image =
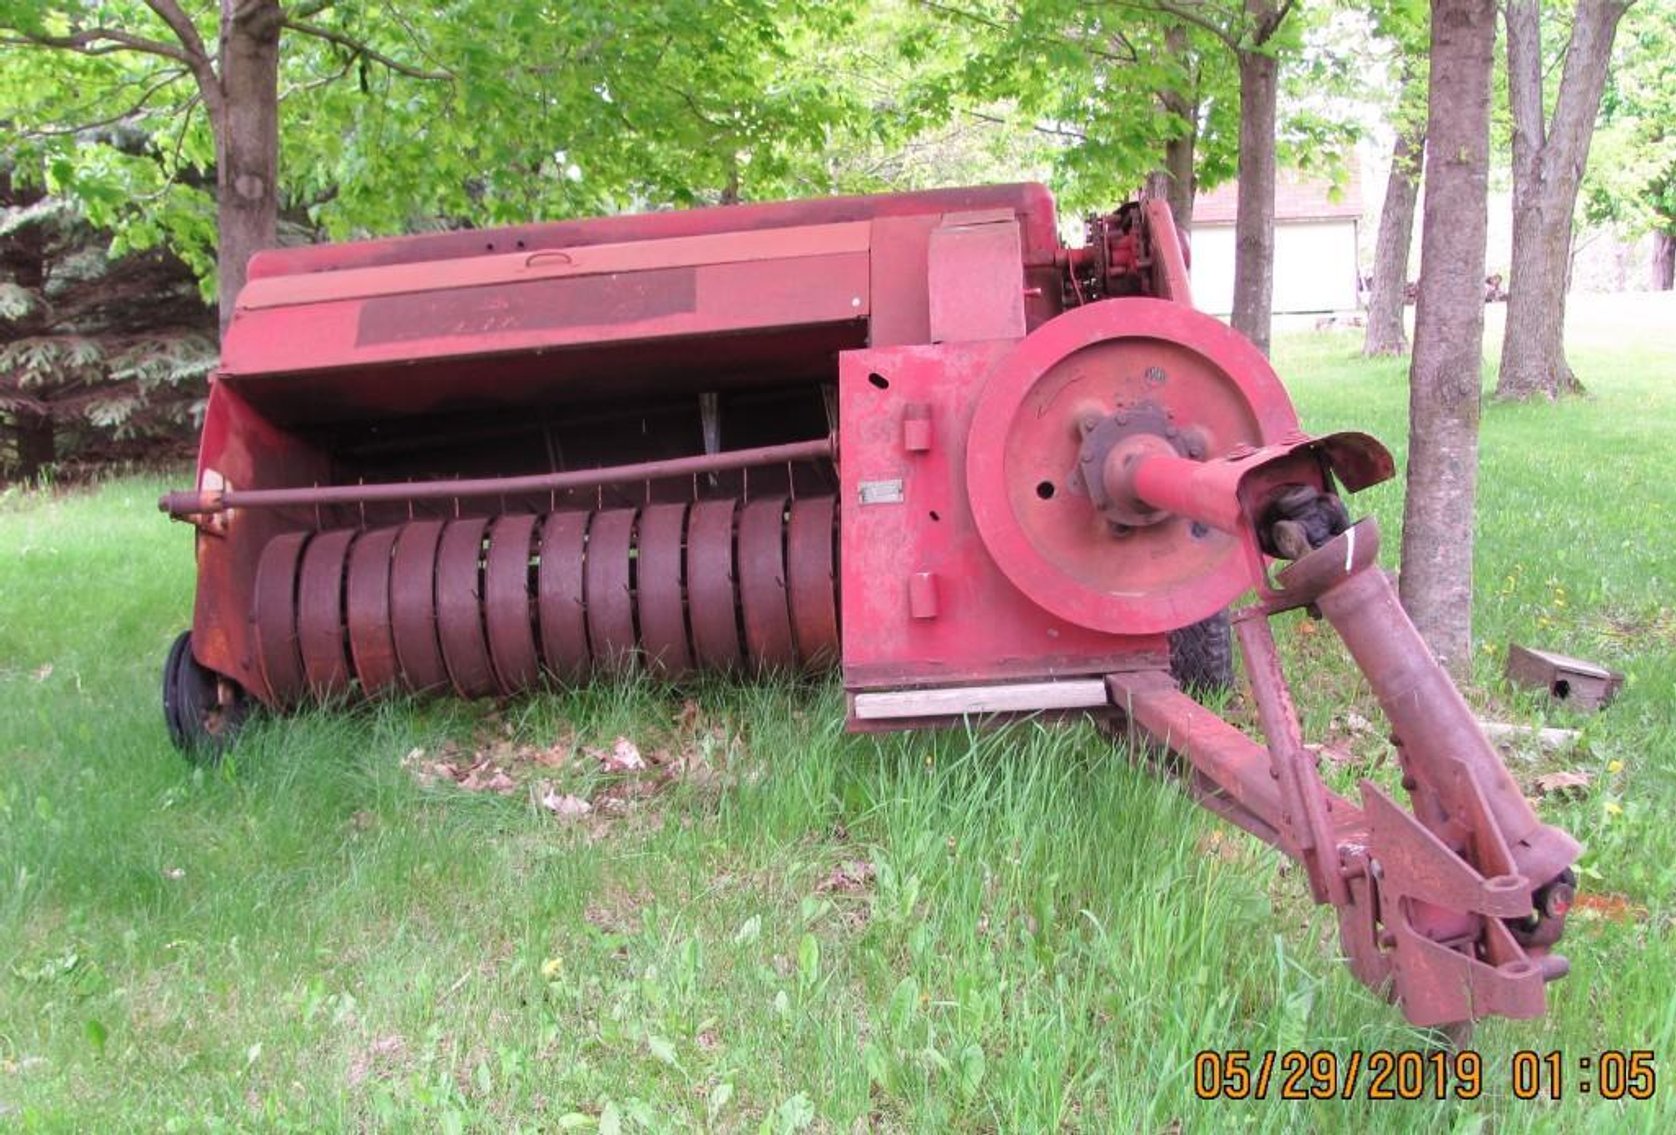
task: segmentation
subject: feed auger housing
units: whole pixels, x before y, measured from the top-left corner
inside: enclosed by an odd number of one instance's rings
[[[195,489],[165,496],[163,510],[196,526],[197,609],[165,668],[165,716],[182,747],[222,744],[247,710],[400,691],[483,698],[640,667],[670,679],[701,669],[747,674],[840,666],[853,729],[885,730],[1042,713],[1105,715],[1175,756],[1166,763],[1203,804],[1299,862],[1317,901],[1334,905],[1350,967],[1421,1026],[1539,1015],[1566,961],[1552,952],[1573,894],[1576,842],[1538,819],[1404,613],[1378,560],[1375,521],[1351,522],[1340,497],[1393,475],[1388,451],[1362,433],[1308,436],[1267,360],[1236,332],[1192,308],[1183,247],[1162,202],[1135,203],[1089,222],[1085,247],[1062,246],[1052,197],[1039,185],[1017,185],[672,212],[263,252],[252,260],[207,406]],[[1288,694],[1269,620],[1302,607],[1340,633],[1388,716],[1410,807],[1367,780],[1355,802],[1325,787]],[[1221,720],[1177,685],[1221,677],[1231,615],[1265,744]]]

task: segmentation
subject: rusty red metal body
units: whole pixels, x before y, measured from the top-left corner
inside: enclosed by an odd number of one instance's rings
[[[908,728],[961,718],[1090,712],[1117,719],[1182,756],[1185,785],[1208,807],[1300,861],[1316,900],[1336,907],[1351,967],[1423,1024],[1538,1013],[1564,962],[1550,953],[1570,901],[1575,842],[1537,820],[1408,622],[1378,566],[1372,522],[1351,525],[1339,496],[1391,476],[1390,455],[1365,434],[1307,437],[1268,360],[1224,325],[1192,309],[1185,249],[1162,202],[1135,203],[1091,221],[1084,246],[1063,248],[1051,196],[1023,185],[665,213],[268,252],[253,259],[211,390],[195,487],[163,498],[164,510],[197,526],[198,592],[189,648],[170,655],[170,730],[212,733],[248,698],[272,708],[400,690],[488,697],[641,668],[673,680],[702,669],[757,675],[840,665],[854,729]],[[1340,632],[1392,722],[1412,813],[1370,783],[1354,803],[1324,788],[1292,707],[1268,620],[1306,606]],[[1255,741],[1184,694],[1171,676],[1173,636],[1255,594],[1234,620],[1265,742]]]

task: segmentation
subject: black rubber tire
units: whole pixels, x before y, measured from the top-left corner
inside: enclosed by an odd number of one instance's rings
[[[1171,674],[1182,688],[1191,692],[1210,693],[1230,690],[1234,684],[1233,648],[1229,613],[1225,610],[1170,634]]]
[[[163,711],[171,742],[189,760],[212,763],[230,747],[249,712],[250,700],[243,690],[239,689],[230,708],[220,706],[218,696],[218,675],[199,664],[191,651],[190,631],[180,634],[173,642],[165,663],[163,675]]]

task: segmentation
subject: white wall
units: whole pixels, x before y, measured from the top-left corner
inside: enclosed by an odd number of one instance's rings
[[[1358,307],[1357,275],[1358,267],[1357,223],[1352,217],[1318,221],[1284,221],[1275,226],[1275,247],[1273,312],[1296,313],[1351,311]],[[1212,314],[1227,315],[1232,310],[1234,234],[1232,225],[1195,225],[1192,234],[1192,284],[1195,306]]]

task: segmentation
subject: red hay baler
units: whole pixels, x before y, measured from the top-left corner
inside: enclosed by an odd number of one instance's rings
[[[669,679],[700,669],[752,673],[840,666],[852,729],[885,730],[1042,714],[1100,715],[1174,755],[1166,763],[1201,803],[1300,862],[1315,899],[1335,906],[1350,967],[1422,1026],[1541,1014],[1574,881],[1575,840],[1540,822],[1398,604],[1369,518],[1352,524],[1340,497],[1393,475],[1388,451],[1363,433],[1307,436],[1268,361],[1236,332],[1192,308],[1183,247],[1162,202],[1137,202],[1089,222],[1085,247],[1062,246],[1052,197],[1038,185],[1019,185],[695,210],[263,252],[252,260],[211,390],[194,490],[166,495],[163,510],[197,526],[197,610],[165,667],[165,716],[182,748],[224,745],[248,709],[399,691],[488,697],[640,667]],[[1269,623],[1297,607],[1323,618],[1342,636],[1389,718],[1412,811],[1366,780],[1357,803],[1327,789],[1302,739]],[[1229,607],[1231,616],[1266,745],[1201,706],[1177,684],[1228,682]]]

